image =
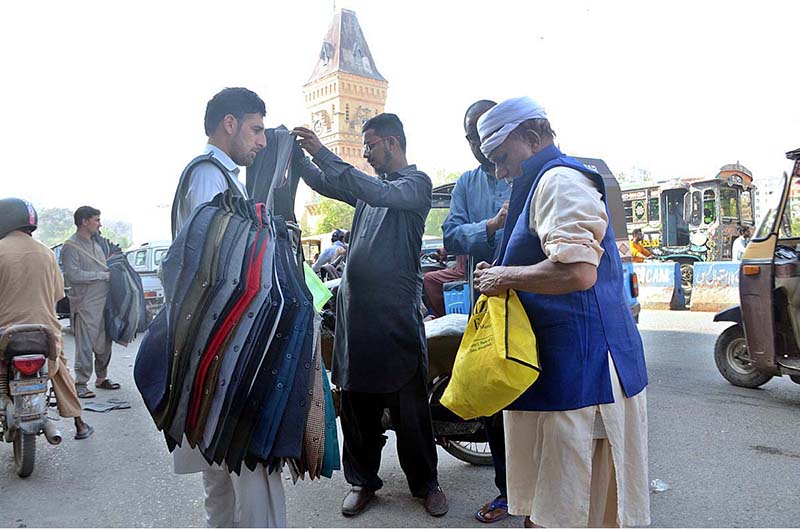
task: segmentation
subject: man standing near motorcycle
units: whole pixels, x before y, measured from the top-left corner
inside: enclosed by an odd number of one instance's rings
[[[502,238],[511,187],[505,179],[496,179],[494,166],[480,150],[480,139],[477,128],[478,119],[497,103],[487,100],[481,100],[470,105],[465,114],[463,123],[467,141],[474,156],[480,165],[476,168],[461,175],[452,192],[449,213],[442,226],[446,253],[473,257],[475,264],[482,261],[493,262],[496,251]],[[496,415],[482,419],[491,451],[495,473],[495,483],[499,494],[480,508],[475,514],[476,519],[485,523],[495,522],[508,517],[503,419],[501,411]],[[455,270],[445,269],[426,273],[424,279],[425,293],[437,316],[444,315],[443,284],[464,279],[463,256]]]
[[[75,439],[86,439],[94,432],[93,428],[81,419],[81,407],[63,349],[61,329],[55,310],[56,304],[64,295],[64,286],[62,276],[52,251],[40,242],[33,239],[31,234],[37,227],[39,217],[31,204],[18,198],[0,199],[0,301],[0,329],[17,324],[42,324],[50,326],[55,332],[58,342],[59,351],[57,361],[48,360],[48,374],[56,395],[59,414],[63,417],[73,417],[76,429]]]
[[[384,409],[389,407],[398,442],[398,456],[413,496],[424,499],[425,510],[433,516],[442,516],[448,511],[447,500],[438,483],[437,458],[427,394],[427,348],[421,311],[422,279],[419,256],[426,217],[430,209],[432,187],[429,177],[406,161],[406,140],[402,124],[395,114],[379,114],[363,124],[363,155],[379,176],[373,177],[359,171],[328,150],[311,130],[299,126],[292,131],[319,169],[307,162],[301,174],[308,185],[321,194],[355,206],[347,263],[337,297],[337,314],[332,375],[334,383],[342,389],[341,421],[344,438],[343,463],[345,478],[353,486],[342,503],[342,514],[352,516],[362,512],[383,483],[378,474],[383,446],[386,440],[382,423]]]
[[[110,390],[119,389],[120,385],[107,378],[107,372],[111,357],[112,341],[105,331],[104,310],[110,286],[110,272],[105,263],[107,256],[99,240],[101,223],[99,210],[90,206],[81,206],[74,212],[74,220],[77,230],[64,244],[62,252],[62,261],[66,282],[71,287],[69,293],[71,322],[74,332],[76,350],[75,355],[76,388],[78,396],[82,398],[94,398],[96,394],[87,387],[93,368],[96,376],[95,387]]]

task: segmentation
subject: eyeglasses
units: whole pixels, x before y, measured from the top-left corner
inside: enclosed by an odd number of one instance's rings
[[[364,156],[365,156],[369,155],[372,150],[372,146],[375,145],[380,142],[386,140],[390,138],[394,138],[394,136],[389,136],[381,138],[380,138],[371,142],[367,143],[364,144],[362,148],[362,152]]]

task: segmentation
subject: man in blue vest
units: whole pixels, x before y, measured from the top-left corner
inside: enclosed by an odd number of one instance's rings
[[[542,371],[536,382],[504,412],[509,513],[526,516],[526,526],[637,526],[650,524],[647,467],[646,369],[641,339],[623,294],[621,263],[610,222],[603,180],[599,174],[564,154],[554,144],[554,134],[543,107],[528,97],[507,100],[488,111],[478,122],[482,151],[496,166],[496,176],[514,178],[504,236],[496,266],[479,262],[475,276],[478,289],[486,295],[497,295],[511,288],[517,292],[536,335]]]

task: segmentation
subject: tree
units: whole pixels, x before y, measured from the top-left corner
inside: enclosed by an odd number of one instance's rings
[[[333,231],[340,228],[349,230],[352,224],[354,213],[354,208],[346,203],[337,200],[321,197],[316,207],[319,220],[314,233],[325,233]]]
[[[38,210],[39,217],[38,222],[38,227],[34,234],[36,238],[46,245],[51,247],[62,242],[72,235],[76,229],[74,223],[73,212],[65,208],[42,208]]]

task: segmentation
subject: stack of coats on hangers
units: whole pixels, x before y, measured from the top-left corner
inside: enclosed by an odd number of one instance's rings
[[[110,286],[104,309],[104,318],[106,334],[115,342],[127,347],[136,337],[138,332],[142,332],[145,328],[147,323],[143,286],[140,277],[130,264],[124,254],[117,251],[105,260],[110,273]]]
[[[135,380],[150,413],[171,449],[185,442],[201,451],[208,463],[224,464],[238,474],[243,464],[252,469],[260,462],[272,468],[288,465],[293,478],[329,476],[339,467],[339,448],[330,388],[321,352],[320,319],[305,280],[299,229],[295,223],[271,211],[277,186],[290,193],[284,200],[293,199],[295,186],[286,177],[288,159],[268,171],[268,195],[264,204],[242,199],[227,192],[196,208],[173,242],[162,264],[166,304],[148,329],[139,350],[134,371]]]

